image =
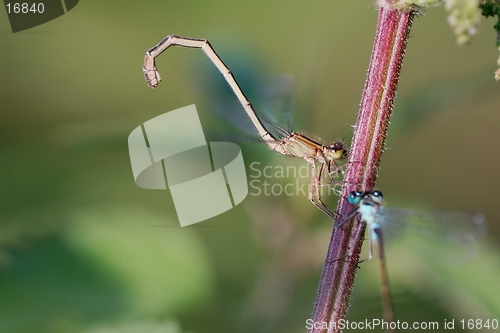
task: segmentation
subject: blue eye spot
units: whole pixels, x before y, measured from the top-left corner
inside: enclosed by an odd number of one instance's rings
[[[349,194],[348,198],[348,202],[354,205],[359,204],[360,201],[362,196],[362,192],[357,191],[353,191]]]

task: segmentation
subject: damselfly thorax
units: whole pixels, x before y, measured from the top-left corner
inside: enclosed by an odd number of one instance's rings
[[[277,152],[286,155],[301,158],[307,160],[311,158],[320,161],[324,160],[327,161],[339,161],[347,157],[347,151],[343,142],[335,142],[329,146],[313,140],[302,134],[291,132],[288,136],[281,139],[275,148],[272,149]]]

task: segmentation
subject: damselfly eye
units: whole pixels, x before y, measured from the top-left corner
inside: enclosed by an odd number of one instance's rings
[[[345,150],[345,146],[343,142],[337,141],[339,142],[333,142],[335,143],[331,144],[330,149],[333,149],[331,150],[336,151]]]
[[[349,195],[348,198],[348,202],[354,205],[359,204],[359,203],[361,199],[363,194],[363,192],[356,191],[352,191]]]
[[[343,150],[343,156],[342,154],[343,159],[346,159],[348,156],[348,150],[346,149]]]

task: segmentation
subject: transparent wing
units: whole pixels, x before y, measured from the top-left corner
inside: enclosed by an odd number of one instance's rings
[[[259,94],[261,101],[261,111],[263,120],[266,124],[283,130],[289,133],[292,131],[294,122],[293,113],[293,95],[294,91],[293,86],[293,77],[290,75],[274,76],[271,80],[260,89]]]
[[[234,129],[238,129],[238,133],[232,136],[238,135],[237,140],[231,139],[232,142],[260,142],[262,141],[255,127],[250,119],[246,114],[240,103],[236,100],[228,100],[228,101],[213,105],[209,108],[213,113],[231,127],[233,133],[235,132]]]
[[[283,138],[291,132],[293,125],[293,115],[292,111],[293,105],[293,86],[291,76],[277,76],[265,83],[254,88],[251,100],[258,116],[264,124],[267,130],[277,139]],[[239,129],[245,136],[254,138],[257,142],[260,138],[254,126],[241,105],[238,101],[231,98],[213,104],[210,110],[221,119]]]
[[[378,214],[377,218],[381,227],[385,243],[390,243],[402,241],[412,246],[420,254],[430,261],[458,262],[473,258],[477,252],[477,241],[486,234],[486,221],[484,215],[477,213],[473,214],[460,212],[433,212],[404,209],[391,209],[386,208]]]

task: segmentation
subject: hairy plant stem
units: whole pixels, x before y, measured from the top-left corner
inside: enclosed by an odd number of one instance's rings
[[[369,190],[374,189],[383,150],[405,50],[413,18],[415,14],[414,10],[399,10],[386,7],[380,7],[376,34],[369,67],[353,138],[350,154],[338,207],[338,217],[335,222],[336,226],[343,222],[343,218],[354,208],[345,200],[351,190]],[[346,317],[364,235],[365,224],[357,218],[341,226],[333,229],[312,317],[313,328],[309,329],[308,333],[340,332],[338,321]]]

